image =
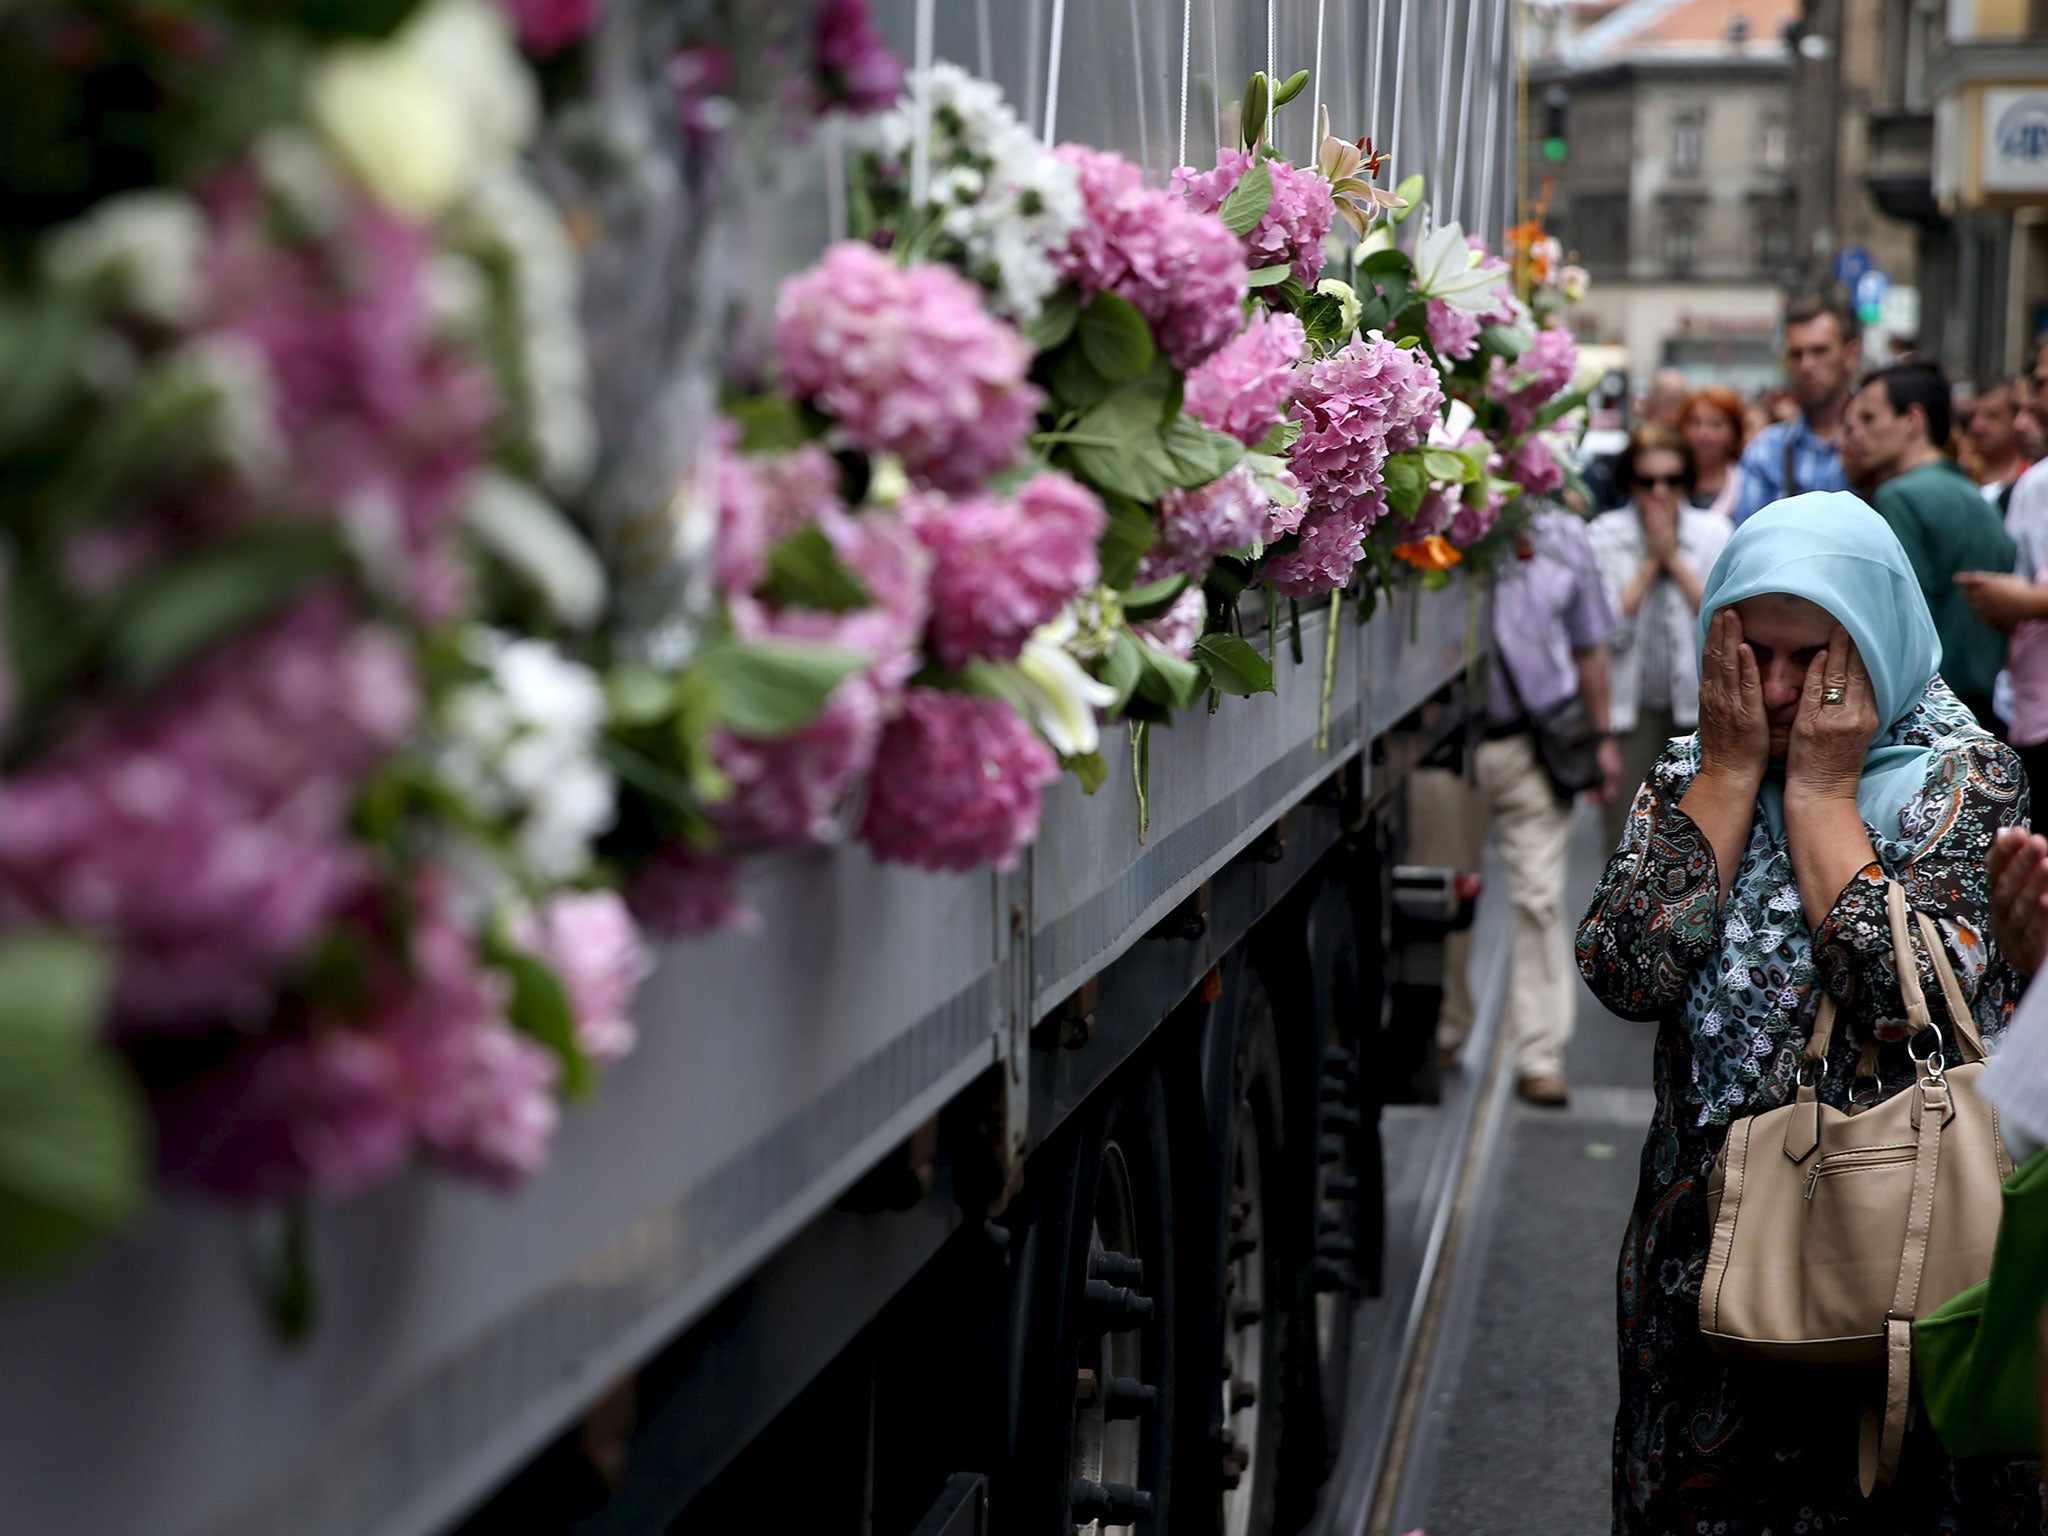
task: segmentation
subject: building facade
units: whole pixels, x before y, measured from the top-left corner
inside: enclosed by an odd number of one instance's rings
[[[1629,0],[1529,62],[1526,191],[1532,205],[1547,203],[1548,227],[1594,276],[1592,292],[1572,321],[1582,340],[1625,345],[1632,377],[1639,385],[1660,367],[1680,367],[1698,382],[1717,380],[1750,390],[1772,381],[1777,373],[1775,332],[1784,292],[1801,267],[1794,45],[1786,33],[1799,14],[1798,0]]]

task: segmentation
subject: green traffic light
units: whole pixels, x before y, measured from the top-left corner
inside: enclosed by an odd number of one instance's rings
[[[1550,137],[1544,141],[1543,154],[1545,159],[1554,163],[1563,162],[1567,157],[1567,143],[1562,137]]]

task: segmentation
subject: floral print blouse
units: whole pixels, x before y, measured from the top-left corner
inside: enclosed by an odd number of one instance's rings
[[[1658,1023],[1654,1112],[1618,1270],[1619,1403],[1614,1452],[1614,1529],[1618,1536],[1809,1536],[1820,1532],[1886,1536],[2040,1531],[2038,1468],[2018,1457],[1950,1462],[1924,1429],[1909,1438],[1900,1487],[1866,1502],[1856,1483],[1857,1387],[1821,1372],[1802,1372],[1797,1387],[1712,1353],[1697,1329],[1698,1298],[1709,1239],[1706,1188],[1729,1121],[1790,1101],[1822,986],[1837,998],[1837,1026],[1820,1095],[1846,1108],[1860,1068],[1875,1066],[1883,1095],[1912,1081],[1884,883],[1899,881],[1911,906],[1934,917],[1986,1045],[1993,1048],[2021,989],[2016,975],[1989,947],[1985,856],[1998,829],[2026,821],[2029,793],[2015,754],[1986,734],[1938,680],[1906,722],[1903,741],[1935,749],[1924,786],[1891,827],[1868,828],[1877,858],[1848,884],[1817,931],[1809,934],[1786,842],[1758,815],[1725,902],[1710,841],[1677,805],[1700,769],[1697,737],[1672,742],[1634,801],[1624,839],[1608,865],[1577,936],[1578,964],[1595,996],[1616,1014]],[[1911,939],[1937,1023],[1946,1017],[1916,923]],[[1950,1062],[1960,1059],[1952,1030],[1944,1030]]]

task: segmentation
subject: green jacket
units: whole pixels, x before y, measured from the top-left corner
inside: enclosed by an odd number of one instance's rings
[[[1942,644],[1942,677],[1957,694],[1989,697],[2006,658],[2007,638],[1976,618],[1953,581],[1955,573],[1971,570],[2010,573],[2018,553],[1994,506],[1985,500],[1974,483],[1946,458],[1903,473],[1877,489],[1873,505],[1899,538],[1919,580]]]

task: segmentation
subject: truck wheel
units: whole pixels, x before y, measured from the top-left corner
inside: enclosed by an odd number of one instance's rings
[[[1118,1536],[1168,1530],[1176,1381],[1175,1231],[1165,1095],[1157,1068],[1146,1068],[1092,1115],[1084,1111],[1080,1132],[1040,1189],[1038,1213],[1025,1244],[1029,1294],[1021,1300],[1011,1371],[1019,1412],[1013,1443],[1013,1469],[990,1506],[996,1529],[1020,1536]]]
[[[1255,971],[1249,971],[1238,1027],[1220,1162],[1225,1202],[1220,1262],[1221,1356],[1218,1449],[1221,1536],[1267,1536],[1275,1530],[1290,1371],[1297,1325],[1306,1309],[1305,1265],[1288,1194],[1282,1075],[1272,1003]]]

